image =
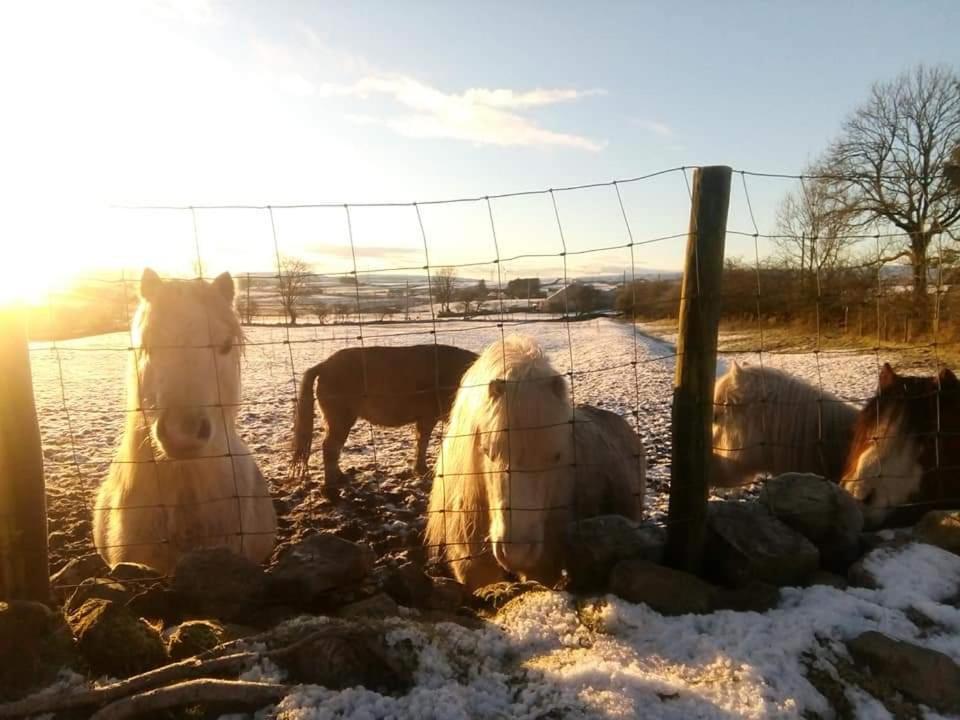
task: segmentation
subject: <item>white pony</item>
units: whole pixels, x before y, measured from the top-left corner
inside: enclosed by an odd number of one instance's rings
[[[752,482],[758,475],[776,475],[786,472],[805,472],[814,473],[836,481],[841,476],[858,411],[840,398],[779,370],[756,366],[741,366],[734,362],[728,372],[716,381],[714,399],[712,485],[730,487]]]
[[[94,541],[101,555],[111,565],[124,561],[140,562],[166,574],[172,571],[181,553],[200,547],[225,546],[259,563],[268,557],[275,543],[276,518],[268,487],[250,452],[235,430],[240,395],[240,352],[243,332],[233,308],[234,284],[228,272],[212,281],[162,281],[152,269],[144,270],[140,287],[141,301],[131,326],[132,352],[127,381],[127,412],[125,430],[108,476],[99,489],[94,515]]]
[[[429,505],[426,540],[435,557],[444,557],[457,579],[471,590],[507,578],[507,572],[550,585],[559,580],[565,559],[565,532],[570,520],[612,513],[639,520],[642,510],[645,485],[645,454],[639,438],[619,415],[588,406],[572,407],[565,377],[557,374],[534,339],[512,336],[487,348],[462,378],[442,444]]]

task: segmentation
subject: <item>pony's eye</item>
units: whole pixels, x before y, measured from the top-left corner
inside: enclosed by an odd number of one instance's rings
[[[229,338],[219,345],[218,352],[222,355],[226,355],[232,350],[233,346],[233,338]]]

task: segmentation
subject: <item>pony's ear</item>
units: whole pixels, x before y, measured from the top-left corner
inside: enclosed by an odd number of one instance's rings
[[[506,387],[506,381],[502,379],[495,379],[490,381],[488,388],[489,397],[493,399],[499,399],[505,393]]]
[[[897,381],[897,375],[890,365],[891,364],[885,362],[880,371],[878,379],[880,389],[885,390],[891,387]]]
[[[162,282],[158,274],[153,270],[149,268],[145,268],[142,275],[140,283],[140,297],[148,302],[156,298]]]
[[[229,272],[223,272],[215,278],[212,284],[217,291],[228,303],[232,303],[235,295],[235,288],[233,280]]]
[[[942,389],[947,389],[954,390],[960,387],[960,381],[953,372],[953,371],[945,367],[940,370],[939,375],[939,384]]]

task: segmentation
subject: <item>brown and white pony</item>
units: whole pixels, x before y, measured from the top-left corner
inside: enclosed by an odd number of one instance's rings
[[[777,475],[788,472],[812,473],[838,481],[842,473],[858,411],[837,396],[777,369],[752,365],[742,366],[734,362],[726,374],[717,380],[714,393],[713,454],[711,485],[729,487],[750,483],[759,475]]]
[[[889,364],[884,364],[879,374],[878,392],[865,406],[858,416],[842,482],[843,487],[862,503],[866,520],[870,524],[910,522],[932,507],[960,507],[960,382],[951,370],[944,368],[935,376],[916,376],[898,375]]]
[[[565,563],[565,531],[571,520],[612,513],[639,520],[642,511],[645,482],[645,456],[641,441],[621,416],[594,407],[572,405],[566,380],[551,365],[538,344],[531,337],[511,336],[488,347],[463,377],[451,413],[437,463],[429,505],[426,540],[434,556],[444,558],[456,578],[472,590],[505,579],[508,573],[550,585],[559,579]]]
[[[131,327],[132,350],[127,380],[127,412],[124,433],[108,476],[99,489],[94,512],[94,541],[100,553],[110,565],[133,560],[169,574],[181,553],[200,547],[225,546],[257,562],[266,560],[275,544],[276,516],[267,485],[250,451],[236,432],[236,418],[241,398],[240,375],[241,327],[233,307],[234,285],[230,274],[221,274],[213,282],[173,280],[163,281],[150,268],[143,272],[140,288],[141,301]]]

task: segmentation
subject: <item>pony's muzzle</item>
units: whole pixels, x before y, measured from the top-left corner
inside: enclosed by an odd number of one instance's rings
[[[494,557],[499,565],[508,571],[520,574],[530,571],[534,571],[538,566],[543,548],[541,542],[518,542],[506,540],[493,540],[491,544]]]
[[[206,411],[201,409],[177,410],[163,410],[155,422],[155,435],[165,453],[174,458],[196,456],[211,440],[213,433],[213,427]]]

